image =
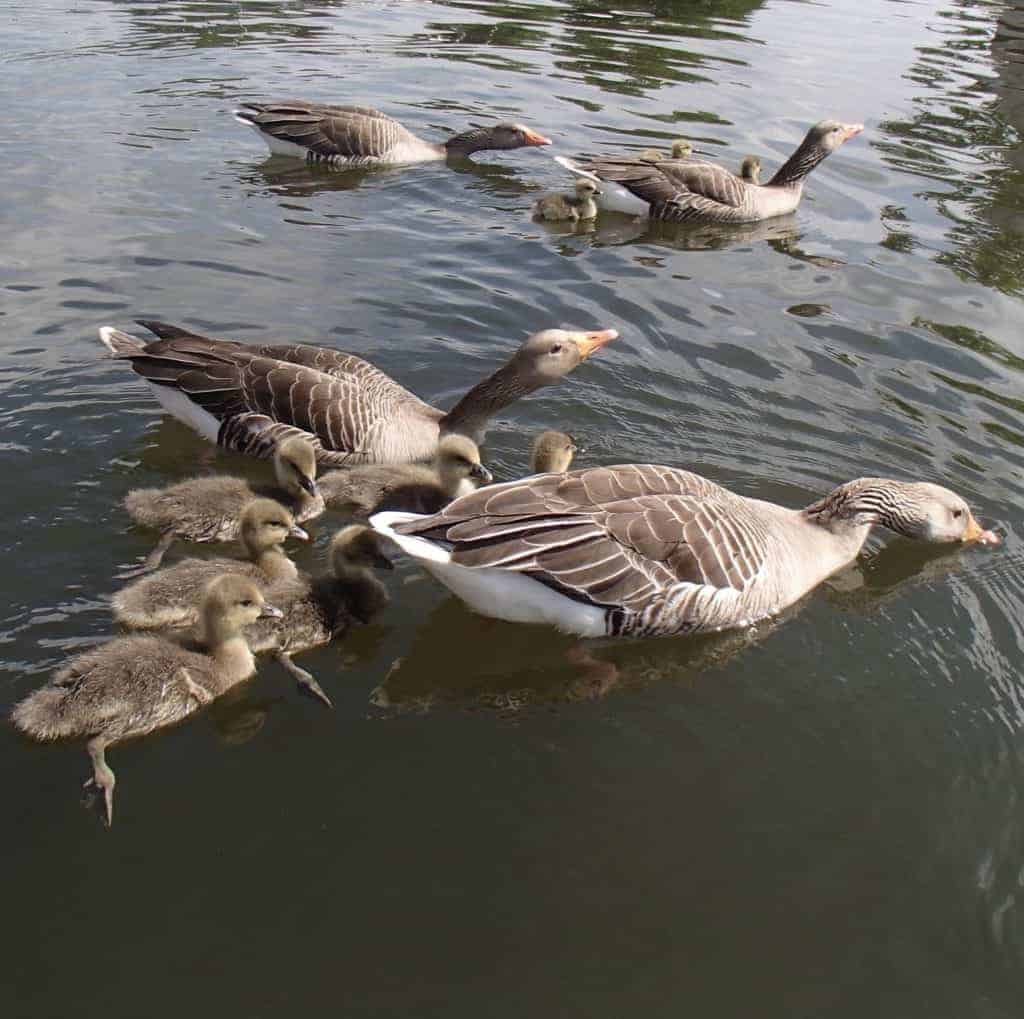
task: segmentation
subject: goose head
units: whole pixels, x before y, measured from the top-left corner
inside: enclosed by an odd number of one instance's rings
[[[251,558],[255,559],[271,550],[279,550],[288,536],[293,536],[307,541],[309,537],[307,532],[296,524],[293,516],[286,507],[271,499],[254,499],[245,505],[239,519],[240,540]]]
[[[693,151],[693,146],[687,139],[677,139],[672,142],[671,149],[671,158],[676,160],[689,158]]]
[[[546,430],[535,438],[532,449],[530,470],[532,474],[549,473],[563,473],[568,470],[578,448],[572,436],[555,430]]]
[[[480,461],[479,448],[473,440],[466,436],[453,433],[442,438],[439,444],[436,459],[436,468],[442,489],[447,497],[454,499],[473,491],[481,485],[490,483],[493,479],[491,473]]]
[[[393,570],[393,563],[384,553],[384,538],[367,525],[356,524],[347,526],[336,533],[330,544],[328,556],[332,572],[337,580],[346,585],[348,589],[347,603],[353,615],[362,622],[369,622],[389,601],[386,588],[373,573],[374,569]]]
[[[547,329],[534,334],[523,343],[510,360],[509,366],[522,383],[525,389],[530,390],[558,382],[583,361],[618,336],[617,330],[611,329],[587,332],[561,329]]]
[[[480,150],[506,150],[537,146],[546,146],[551,144],[551,140],[522,124],[506,122],[483,128],[474,128],[455,136],[447,141],[444,146],[449,155],[468,155]]]
[[[211,581],[206,587],[201,607],[201,612],[205,631],[211,641],[216,643],[238,636],[244,627],[263,617],[281,618],[281,610],[267,603],[258,585],[248,578],[235,574],[224,574]]]
[[[739,176],[743,179],[753,184],[759,184],[760,180],[760,171],[761,165],[758,157],[751,155],[746,155],[741,163]]]
[[[273,457],[274,470],[279,485],[292,496],[300,501],[317,496],[316,477],[316,455],[310,442],[302,436],[292,436],[282,441],[276,446]]]
[[[804,139],[801,147],[812,147],[822,150],[826,155],[832,153],[848,140],[860,133],[863,129],[863,124],[848,124],[832,120],[823,120],[811,127]]]

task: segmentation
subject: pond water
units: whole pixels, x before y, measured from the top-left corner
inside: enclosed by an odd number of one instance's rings
[[[431,401],[447,407],[530,331],[564,323],[619,328],[622,337],[567,380],[504,411],[488,437],[487,461],[499,478],[522,472],[533,432],[563,426],[587,446],[579,465],[640,461],[686,466],[754,496],[802,506],[842,480],[871,474],[940,481],[959,491],[1006,539],[1000,550],[933,551],[880,535],[857,562],[774,624],[716,640],[597,643],[584,664],[559,634],[481,620],[404,562],[390,579],[392,608],[343,644],[302,658],[334,698],[333,713],[298,695],[286,673],[267,664],[237,698],[173,731],[110,751],[119,780],[117,821],[109,833],[77,801],[89,762],[79,747],[40,747],[0,730],[0,768],[7,777],[2,989],[11,1016],[346,1015],[541,1016],[1018,1017],[1024,982],[1024,687],[1021,680],[1024,453],[1024,240],[1024,18],[1009,5],[958,0],[644,3],[62,2],[5,4],[0,64],[6,111],[0,261],[0,456],[7,481],[0,608],[0,708],[4,713],[67,657],[107,635],[114,577],[150,547],[117,505],[129,488],[217,468],[262,476],[262,466],[216,451],[162,413],[126,367],[103,358],[96,327],[155,317],[254,343],[297,339],[362,354]],[[865,121],[866,131],[816,170],[795,217],[730,232],[650,227],[613,215],[582,231],[530,222],[532,199],[567,180],[549,155],[615,152],[685,138],[729,165],[754,152],[770,172],[823,116]],[[519,119],[554,139],[554,149],[481,154],[473,164],[349,174],[274,158],[229,113],[240,99],[287,96],[378,105],[430,139],[495,119]],[[299,562],[314,567],[329,533],[324,525]]]

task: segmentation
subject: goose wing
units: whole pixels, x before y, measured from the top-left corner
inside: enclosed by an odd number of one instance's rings
[[[745,200],[748,185],[725,168],[713,163],[690,160],[668,160],[654,161],[609,158],[596,160],[584,167],[602,180],[619,184],[650,205],[654,218],[669,220],[684,220],[697,217],[714,217],[740,208]]]
[[[373,108],[358,106],[342,106],[312,103],[299,100],[287,100],[265,103],[244,103],[245,110],[239,115],[268,135],[306,148],[320,156],[364,159],[383,158],[399,144],[418,141],[416,137],[393,118]]]
[[[718,591],[734,596],[746,591],[766,567],[770,544],[768,528],[744,499],[693,473],[655,465],[623,465],[570,472],[564,475],[542,475],[483,489],[457,500],[436,515],[395,525],[396,532],[432,539],[450,549],[451,563],[472,568],[494,567],[522,572],[580,602],[637,613],[681,589],[702,589],[709,597]],[[686,604],[699,610],[699,602],[690,598]]]
[[[298,430],[312,440],[322,462],[338,464],[373,461],[375,442],[394,420],[414,409],[431,410],[424,403],[370,364],[356,357],[299,345],[255,347],[206,337],[161,323],[144,323],[161,338],[115,355],[131,362],[135,371],[148,381],[178,390],[220,422],[219,443],[246,452],[268,456],[275,442],[291,430]],[[327,370],[315,368],[318,358]]]

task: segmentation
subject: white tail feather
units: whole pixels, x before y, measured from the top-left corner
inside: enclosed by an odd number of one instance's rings
[[[99,336],[101,341],[113,355],[118,355],[139,351],[146,345],[143,340],[112,327],[99,327]]]
[[[577,165],[570,159],[564,156],[557,155],[553,157],[555,161],[568,170],[575,176],[585,178],[599,184],[602,183],[601,179],[592,172],[584,170]]]
[[[446,564],[450,562],[450,554],[447,550],[425,538],[395,533],[392,529],[393,525],[412,520],[423,519],[425,515],[406,512],[388,511],[375,514],[369,520],[370,525],[377,531],[391,539],[407,554],[420,561]]]

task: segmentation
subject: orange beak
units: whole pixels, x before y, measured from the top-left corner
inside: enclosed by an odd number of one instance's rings
[[[532,146],[544,146],[552,144],[552,141],[548,138],[527,128],[523,128],[523,132],[527,145]]]
[[[864,130],[864,124],[850,124],[848,125],[844,125],[842,142],[844,143]]]
[[[599,331],[570,333],[570,338],[579,350],[581,360],[585,360],[594,352],[617,338],[619,334],[614,328]]]
[[[963,538],[963,542],[976,542],[986,545],[999,545],[1001,542],[999,536],[992,531],[983,529],[972,515],[970,515],[965,530]]]

